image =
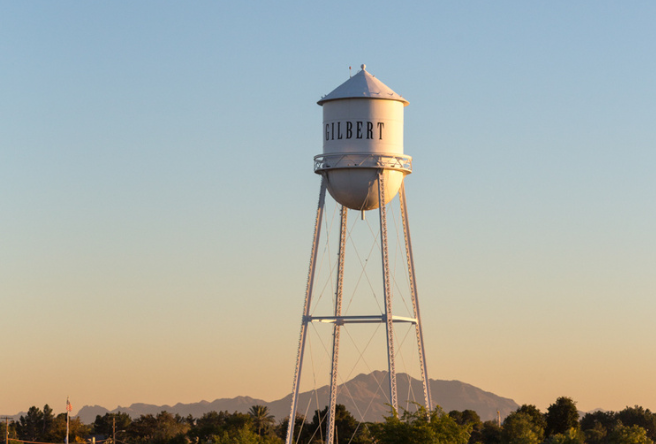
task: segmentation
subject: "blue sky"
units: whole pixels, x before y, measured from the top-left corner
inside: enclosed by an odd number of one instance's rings
[[[47,403],[62,411],[68,394],[76,407],[97,403],[109,408],[134,402],[171,403],[245,395],[272,400],[290,392],[319,179],[312,171],[312,157],[321,151],[321,109],[315,102],[344,81],[361,64],[411,103],[405,110],[405,151],[414,158],[414,173],[406,180],[431,378],[462,380],[498,394],[545,408],[559,396],[572,396],[582,409],[617,409],[636,404],[656,409],[653,348],[656,283],[655,151],[656,79],[654,4],[649,2],[420,2],[409,6],[396,2],[276,2],[35,2],[4,2],[0,7],[0,288],[5,361],[0,411],[8,414]]]

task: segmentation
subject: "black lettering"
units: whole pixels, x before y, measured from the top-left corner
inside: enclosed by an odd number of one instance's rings
[[[373,123],[369,121],[367,123],[367,139],[373,139]]]
[[[379,122],[378,121],[377,126],[379,130],[379,140],[382,140],[382,134],[384,126],[384,122]]]
[[[338,121],[337,126],[338,139],[342,139],[343,137],[342,133],[341,132],[341,122],[339,122]]]
[[[357,134],[356,138],[359,139],[363,138],[362,137],[362,126],[363,122],[361,121],[357,121],[356,126],[357,124],[357,129],[356,134]]]
[[[329,139],[329,124],[326,124],[325,136],[325,140],[328,141]]]
[[[335,122],[331,123],[331,140],[334,140],[334,123]]]
[[[351,139],[352,137],[352,122],[348,121],[346,123],[346,137],[347,139]]]

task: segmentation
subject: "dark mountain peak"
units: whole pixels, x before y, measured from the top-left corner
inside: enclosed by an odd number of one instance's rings
[[[78,411],[77,416],[81,418],[84,423],[90,423],[94,422],[97,415],[103,416],[110,411],[104,407],[97,405],[91,406],[84,406]],[[89,421],[85,420],[85,418],[91,418]]]
[[[429,380],[433,403],[442,407],[444,411],[472,409],[477,412],[483,421],[496,419],[498,410],[503,418],[520,406],[511,399],[504,398],[457,380]],[[149,414],[155,415],[163,411],[184,416],[192,415],[197,418],[210,411],[247,412],[254,405],[262,405],[268,407],[270,412],[279,421],[289,415],[291,394],[272,402],[245,396],[217,399],[211,402],[203,401],[188,404],[178,403],[173,406],[164,405],[160,406],[142,403],[135,403],[127,407],[119,407],[110,413],[125,412],[134,418]],[[359,421],[380,421],[385,416],[390,414],[387,397],[388,371],[374,371],[368,374],[360,374],[338,387],[338,402],[344,405]],[[413,410],[415,401],[423,404],[422,382],[400,372],[397,376],[397,385],[399,397],[399,407]],[[321,410],[329,403],[329,386],[325,385],[313,391],[299,394],[298,406],[308,406],[308,412],[299,411],[300,414],[312,415],[318,404]],[[93,422],[97,414],[102,415],[110,411],[100,406],[85,406],[77,414],[85,424]]]

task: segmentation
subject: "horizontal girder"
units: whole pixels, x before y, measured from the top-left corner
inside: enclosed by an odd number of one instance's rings
[[[312,322],[329,323],[334,323],[338,325],[343,325],[349,323],[387,323],[386,315],[365,315],[359,316],[355,316],[305,316],[302,320],[306,323]],[[397,316],[392,316],[392,322],[403,322],[415,324],[417,323],[416,318]]]

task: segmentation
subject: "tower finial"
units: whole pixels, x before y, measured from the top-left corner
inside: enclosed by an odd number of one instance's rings
[[[363,64],[362,63],[361,68],[363,71],[366,70],[366,66],[367,65]]]

